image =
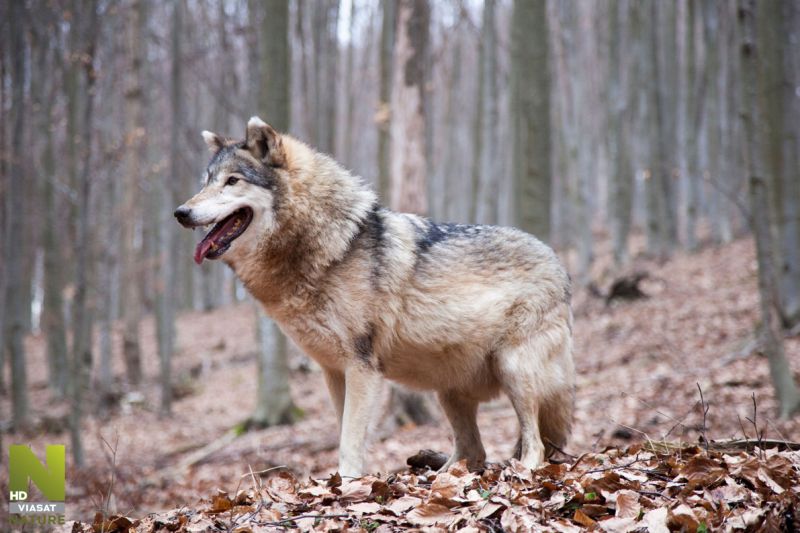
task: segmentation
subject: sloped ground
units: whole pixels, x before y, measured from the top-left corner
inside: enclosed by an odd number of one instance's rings
[[[371,492],[349,500],[322,494],[322,488],[332,493],[341,488],[307,480],[327,478],[336,466],[336,424],[319,371],[307,371],[303,356],[295,356],[291,393],[306,416],[296,425],[236,436],[231,430],[251,413],[255,396],[253,307],[245,304],[208,313],[190,313],[180,317],[175,376],[183,397],[176,402],[174,416],[164,420],[157,417],[156,359],[152,323],[144,323],[147,387],[124,397],[120,407],[102,419],[88,419],[83,433],[89,466],[81,471],[69,469],[67,516],[90,524],[97,509],[140,519],[155,511],[185,508],[186,523],[225,516],[244,521],[246,513],[193,513],[218,504],[203,502],[221,489],[236,501],[239,489],[254,491],[238,501],[262,522],[279,522],[292,514],[325,506],[339,523],[373,529],[382,524],[413,524],[401,515],[396,522],[375,519],[367,526],[349,506],[364,503],[364,515],[381,514],[395,493],[418,498],[424,503],[408,508],[428,512],[431,498],[449,498],[460,505],[442,504],[449,512],[470,514],[493,497],[516,503],[527,502],[528,514],[517,505],[485,515],[481,527],[516,529],[516,525],[547,516],[561,516],[564,527],[583,523],[579,510],[591,521],[618,513],[614,491],[586,490],[596,475],[619,474],[621,489],[639,494],[641,517],[662,518],[673,528],[688,505],[697,520],[711,526],[756,507],[780,514],[786,502],[797,498],[797,453],[770,451],[768,458],[737,451],[705,453],[703,448],[668,454],[642,450],[638,444],[681,441],[695,444],[703,433],[709,439],[763,435],[776,440],[800,441],[800,420],[778,422],[766,361],[752,350],[752,333],[757,323],[756,267],[751,243],[745,240],[692,255],[680,255],[665,264],[638,258],[630,270],[644,270],[650,274],[642,286],[650,298],[610,304],[579,290],[575,298],[576,361],[579,374],[574,435],[565,452],[582,458],[575,467],[550,467],[531,475],[494,466],[478,478],[452,473],[462,483],[454,496],[431,496],[433,475],[405,471],[405,459],[422,447],[450,451],[447,424],[391,430],[379,422],[369,462],[378,479],[394,491],[381,502]],[[516,435],[516,417],[505,399],[482,406],[479,419],[490,462],[499,462],[509,457]],[[46,389],[42,338],[28,340],[33,406],[39,415],[51,417],[54,403]],[[258,500],[258,495],[275,483],[294,487],[294,494],[310,489],[320,501]],[[7,442],[29,442],[38,450],[48,443],[69,442],[66,433],[39,432],[34,435],[10,435]],[[681,477],[696,467],[693,458],[717,472],[719,478],[695,487]],[[741,494],[738,487],[749,492],[747,498],[720,503],[698,504],[695,496],[708,503],[705,491]],[[605,289],[614,275],[602,253],[592,277]],[[616,467],[635,458],[648,479],[627,479]],[[800,338],[787,339],[787,352],[797,376],[800,366]],[[739,463],[761,468],[778,487],[767,481],[748,481]],[[649,512],[665,505],[672,509],[666,517]],[[50,429],[57,429],[58,419],[41,418]],[[11,412],[8,398],[1,399],[2,414]],[[628,452],[605,451],[608,446],[623,448],[634,445]],[[283,467],[252,477],[247,472]],[[700,389],[708,409],[705,418],[700,403]],[[763,523],[768,515],[758,515],[754,523]],[[460,519],[450,525],[466,525],[470,520]],[[548,478],[556,489],[540,483]],[[586,492],[598,497],[586,502]],[[141,522],[146,531],[154,522]],[[626,492],[624,502],[635,498]]]
[[[105,517],[99,513],[92,524],[75,524],[72,531],[218,531],[255,532],[297,528],[304,531],[321,530],[394,531],[421,528],[467,531],[541,531],[576,532],[587,529],[617,532],[644,530],[656,533],[672,531],[797,531],[800,526],[797,492],[800,488],[798,453],[770,450],[754,454],[703,450],[697,446],[674,449],[635,445],[624,451],[612,449],[602,453],[583,454],[570,465],[554,464],[532,471],[513,459],[506,467],[494,463],[480,473],[470,473],[462,462],[439,474],[414,469],[387,476],[370,476],[344,481],[336,474],[325,480],[300,481],[290,472],[282,471],[264,480],[252,475],[251,488],[231,494],[219,491],[194,509],[176,509],[135,520],[122,516]]]

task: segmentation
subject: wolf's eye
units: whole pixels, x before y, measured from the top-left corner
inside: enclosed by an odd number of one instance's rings
[[[235,185],[239,180],[239,179],[233,176],[229,176],[226,181],[226,185]]]

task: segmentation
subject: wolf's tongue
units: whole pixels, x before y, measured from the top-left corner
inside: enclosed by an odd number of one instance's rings
[[[195,250],[194,259],[198,265],[202,263],[203,259],[207,257],[209,253],[216,251],[230,243],[231,240],[237,236],[245,216],[243,210],[238,210],[221,221],[217,223],[201,241],[197,245]]]
[[[212,239],[205,238],[197,244],[196,249],[194,255],[194,260],[198,265],[202,264],[204,258],[209,252],[213,246]]]

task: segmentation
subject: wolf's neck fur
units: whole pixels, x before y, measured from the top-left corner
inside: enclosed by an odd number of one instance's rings
[[[283,140],[290,177],[281,186],[276,195],[274,207],[276,229],[262,241],[256,254],[242,265],[232,265],[241,279],[256,298],[268,307],[305,290],[321,278],[332,264],[342,260],[361,231],[365,219],[376,203],[376,196],[358,177],[354,176],[327,155],[319,153],[300,141],[285,135]]]

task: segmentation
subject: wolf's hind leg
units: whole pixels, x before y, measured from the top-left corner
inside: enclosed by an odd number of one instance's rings
[[[486,456],[481,440],[476,418],[478,405],[478,401],[466,395],[457,393],[453,391],[443,391],[438,394],[440,403],[453,429],[455,450],[440,471],[445,471],[453,464],[463,459],[467,460],[468,469],[476,469],[482,467]]]
[[[518,345],[505,348],[497,353],[498,376],[517,414],[520,425],[520,435],[514,454],[526,467],[537,468],[554,450],[553,446],[563,446],[569,433],[573,408],[572,395],[574,380],[574,369],[571,357],[571,339],[566,324],[554,326],[527,339]]]

